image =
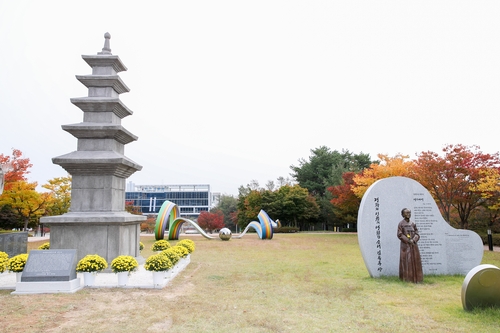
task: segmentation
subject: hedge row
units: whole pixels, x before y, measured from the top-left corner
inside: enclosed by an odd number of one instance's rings
[[[493,245],[496,246],[500,246],[500,234],[493,233],[492,236]],[[488,245],[488,238],[487,233],[481,232],[479,232],[475,231],[478,233],[482,240],[484,245]]]
[[[273,232],[276,233],[295,233],[300,231],[300,228],[296,227],[282,227],[278,228],[273,228]]]

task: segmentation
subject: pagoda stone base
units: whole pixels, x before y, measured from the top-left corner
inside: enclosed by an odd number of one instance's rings
[[[43,218],[43,223],[50,225],[50,249],[77,249],[77,261],[89,254],[97,254],[104,258],[110,264],[113,259],[120,255],[129,255],[140,259],[139,243],[140,241],[140,223],[144,221],[146,217],[136,215],[119,213],[115,214],[104,213],[101,215],[97,213],[89,214],[81,214],[70,213],[59,216]]]

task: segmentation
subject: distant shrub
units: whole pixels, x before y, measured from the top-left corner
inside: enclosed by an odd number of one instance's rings
[[[295,233],[300,231],[300,228],[296,227],[282,227],[278,228],[273,228],[273,232],[276,233]]]

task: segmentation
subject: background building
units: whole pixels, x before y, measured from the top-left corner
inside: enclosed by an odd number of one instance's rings
[[[144,215],[157,215],[163,203],[167,200],[173,202],[179,207],[181,216],[192,219],[196,219],[202,211],[208,211],[219,202],[220,193],[211,193],[210,189],[210,185],[206,184],[180,185],[136,185],[132,182],[127,183],[125,197],[126,202],[132,202],[134,206],[140,207],[141,211]]]

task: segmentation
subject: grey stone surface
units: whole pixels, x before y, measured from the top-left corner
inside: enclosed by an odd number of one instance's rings
[[[15,232],[11,233],[0,234],[0,251],[4,252],[8,254],[9,258],[19,254],[27,253],[28,233],[26,232]]]
[[[72,177],[72,187],[70,212],[59,216],[43,217],[40,222],[51,226],[51,249],[61,249],[76,248],[78,260],[89,254],[99,254],[109,262],[119,255],[139,256],[139,245],[140,224],[147,217],[129,214],[125,210],[126,178],[143,167],[124,156],[124,146],[138,138],[120,125],[123,118],[133,114],[120,100],[119,95],[130,90],[116,73],[127,70],[118,56],[111,54],[109,33],[105,33],[105,47],[96,55],[87,55],[81,56],[92,69],[92,74],[75,76],[79,81],[88,88],[88,96],[70,99],[72,103],[83,111],[83,122],[77,124],[63,125],[63,129],[77,138],[77,150],[61,156],[53,158],[53,162],[64,168]]]
[[[479,308],[500,307],[500,269],[494,265],[486,264],[475,266],[466,276],[462,286],[462,305],[465,310],[472,310],[475,308]]]
[[[80,222],[51,224],[51,249],[66,249],[70,247],[77,249],[77,259],[79,260],[88,254],[97,254],[105,258],[108,264],[115,258],[120,255],[130,255],[134,257],[140,256],[139,246],[140,238],[140,226],[136,221],[116,223],[108,222],[93,222],[86,221]]]
[[[405,207],[412,211],[411,220],[415,222],[421,237],[418,243],[420,251],[424,276],[430,274],[442,275],[455,274],[465,275],[474,267],[481,263],[484,250],[481,238],[474,232],[468,230],[454,229],[443,219],[434,200],[428,191],[420,184],[414,180],[404,177],[392,177],[378,180],[368,189],[363,197],[358,214],[358,241],[363,258],[370,275],[374,277],[399,275],[399,264],[400,242],[397,236],[397,225],[402,220],[401,211]]]
[[[51,250],[34,250],[30,251],[27,262],[22,273],[21,282],[44,282],[49,281],[53,282],[58,281],[70,281],[76,278],[76,264],[77,266],[76,250],[72,249],[67,249]]]

